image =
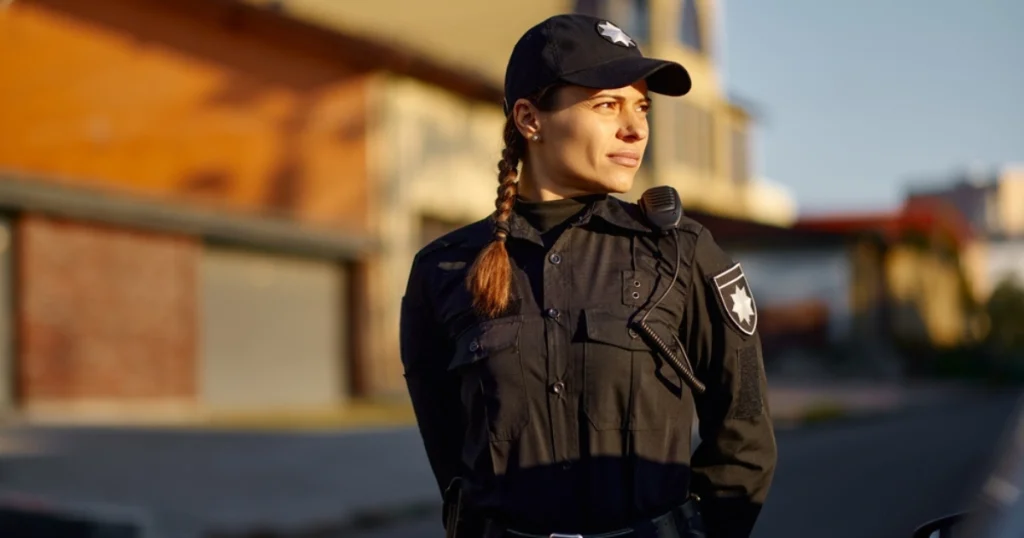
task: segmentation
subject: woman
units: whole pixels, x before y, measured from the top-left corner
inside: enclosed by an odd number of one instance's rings
[[[643,57],[632,39],[611,22],[580,15],[558,15],[530,29],[516,44],[506,70],[505,147],[499,166],[497,208],[490,217],[446,235],[420,250],[413,264],[401,313],[402,358],[411,399],[432,470],[445,496],[448,535],[474,537],[589,535],[652,537],[704,536],[700,520],[711,538],[748,536],[768,491],[776,461],[774,436],[764,399],[765,388],[756,313],[741,267],[730,260],[701,226],[650,196],[645,210],[608,195],[630,191],[648,141],[648,91],[678,97],[690,91],[690,76],[680,64]],[[701,443],[691,457],[692,418],[699,416]]]

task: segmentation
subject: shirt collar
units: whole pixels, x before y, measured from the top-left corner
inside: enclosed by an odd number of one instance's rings
[[[575,226],[586,226],[593,220],[599,220],[614,227],[638,233],[649,233],[653,230],[646,222],[644,215],[638,206],[625,203],[617,198],[610,195],[603,195],[595,198],[575,219],[570,225]],[[510,231],[509,238],[523,240],[543,245],[539,232],[524,218],[513,211],[509,223]],[[489,232],[493,234],[494,214],[487,218]],[[485,244],[492,239],[493,235],[477,238],[481,244]]]

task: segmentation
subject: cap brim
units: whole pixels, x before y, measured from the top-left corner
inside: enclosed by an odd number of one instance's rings
[[[627,57],[610,61],[594,67],[564,75],[561,79],[571,84],[598,89],[610,89],[628,86],[645,79],[650,92],[671,96],[682,96],[690,91],[692,84],[688,71],[679,63],[659,59],[639,57]]]

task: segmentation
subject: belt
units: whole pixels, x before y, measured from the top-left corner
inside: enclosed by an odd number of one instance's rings
[[[505,526],[494,520],[486,520],[483,538],[706,538],[696,499],[690,498],[686,502],[666,513],[652,519],[644,520],[625,528],[592,534],[555,533],[537,534],[518,531]]]

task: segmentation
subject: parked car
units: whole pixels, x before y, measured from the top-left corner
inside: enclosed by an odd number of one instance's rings
[[[971,507],[967,511],[945,515],[922,525],[915,530],[911,538],[1024,538],[1024,459],[1024,400],[1022,400],[1004,434],[999,451],[999,456]]]

